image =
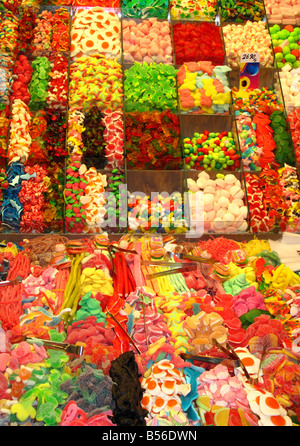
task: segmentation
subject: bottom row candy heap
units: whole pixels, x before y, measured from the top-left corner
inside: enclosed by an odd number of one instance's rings
[[[300,352],[298,344],[300,301],[300,277],[282,262],[267,240],[253,240],[241,243],[221,236],[192,243],[180,243],[170,236],[123,236],[118,242],[112,241],[105,234],[74,241],[59,235],[52,234],[24,240],[18,244],[2,242],[0,248],[0,322],[0,425],[7,426],[211,426],[297,426],[300,422]],[[201,257],[203,261],[185,260],[179,253]]]

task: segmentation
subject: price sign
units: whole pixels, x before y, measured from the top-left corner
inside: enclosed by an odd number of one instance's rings
[[[259,81],[260,53],[242,53],[240,59],[240,88],[245,90],[250,89],[254,89],[259,88]]]
[[[242,52],[240,60],[242,64],[242,62],[246,62],[259,63],[260,61],[260,53],[243,53]]]

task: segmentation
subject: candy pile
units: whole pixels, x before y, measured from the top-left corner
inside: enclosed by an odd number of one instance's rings
[[[292,139],[296,157],[298,164],[300,163],[300,138],[299,131],[300,125],[299,116],[300,112],[299,109],[292,111],[288,116],[288,119],[291,132]]]
[[[89,9],[78,9],[75,13],[72,22],[70,56],[74,58],[91,55],[97,55],[102,54],[108,59],[115,59],[119,58],[121,53],[120,30],[120,22],[117,14],[111,11],[105,11],[105,9],[100,7],[96,7]]]
[[[227,339],[227,335],[228,329],[223,324],[223,318],[217,313],[213,312],[206,314],[203,310],[195,315],[186,317],[183,323],[183,327],[189,338],[189,342],[191,346],[191,352],[194,354],[199,354],[203,351],[208,350],[213,346],[213,340],[215,340],[221,345],[225,346]]]
[[[172,170],[181,168],[182,159],[182,155],[180,139],[180,127],[178,115],[174,114],[169,110],[165,110],[161,112],[156,111],[152,112],[144,111],[145,112],[126,113],[126,120],[125,122],[127,163],[128,169],[159,169],[157,170],[170,169]]]
[[[101,55],[85,56],[79,57],[71,64],[70,69],[69,94],[69,105],[71,110],[79,106],[86,110],[95,105],[103,110],[108,109],[115,109],[121,105],[123,97],[122,80],[122,74],[121,65],[115,61],[107,59]]]
[[[173,65],[168,65],[161,63],[153,63],[147,64],[146,62],[140,63],[136,62],[124,72],[124,79],[125,111],[129,112],[142,111],[162,110],[169,109],[173,112],[177,110],[176,71]]]
[[[104,236],[73,240],[56,235],[49,235],[23,241],[20,246],[4,242],[0,248],[0,258],[3,265],[2,279],[13,280],[19,275],[20,284],[3,286],[0,298],[0,313],[2,324],[0,331],[0,425],[82,426],[87,425],[119,426],[172,425],[198,426],[202,425],[229,426],[299,425],[299,367],[296,363],[298,356],[296,335],[300,328],[295,315],[300,278],[277,259],[276,267],[265,264],[266,255],[276,257],[267,240],[252,240],[244,244],[220,237],[188,244],[179,244],[169,237],[124,237],[118,242],[112,242]],[[170,261],[168,254],[170,249],[205,257],[207,263],[216,253],[216,264],[199,263],[200,272],[190,268],[189,277],[200,278],[200,291],[178,287],[183,277],[181,270],[171,275],[166,267],[159,267],[159,263],[169,261],[171,269],[178,262],[191,267],[193,261],[181,259]],[[241,291],[225,292],[234,277]],[[152,276],[158,270],[166,273],[164,277]],[[245,271],[246,281],[240,279],[241,271]],[[55,350],[59,344],[64,350]],[[132,411],[126,411],[129,403]]]
[[[239,67],[241,61],[240,56],[241,53],[260,53],[260,66],[272,67],[273,63],[273,58],[270,35],[265,25],[265,22],[261,21],[255,22],[248,21],[244,24],[239,25],[233,24],[229,24],[223,27],[223,32],[227,58],[229,67]]]
[[[131,20],[123,20],[122,24],[123,34],[123,47],[124,63],[144,62],[153,63],[151,62],[173,64],[173,50],[172,46],[170,25],[168,21],[158,21],[155,17],[138,22]]]
[[[220,28],[213,24],[209,23],[175,23],[173,26],[173,33],[175,53],[176,63],[177,65],[181,65],[186,62],[203,61],[210,61],[215,65],[222,65],[224,62],[225,53],[223,46],[222,38],[220,32]]]
[[[135,231],[140,232],[157,232],[166,233],[172,232],[179,233],[187,231],[187,223],[184,212],[184,204],[182,194],[179,192],[175,192],[170,195],[155,193],[150,196],[138,193],[131,193],[128,190],[128,227],[131,232]]]
[[[201,20],[213,21],[215,18],[217,10],[217,2],[213,1],[209,2],[201,0],[171,0],[171,16],[173,20],[184,20],[182,19],[191,20]]]
[[[144,3],[140,3],[133,0],[126,0],[122,2],[122,12],[124,17],[133,18],[141,18],[143,19],[148,18],[152,18],[154,17],[160,19],[166,19],[168,15],[169,2],[166,0],[156,0],[151,2],[146,0]]]
[[[227,74],[231,69],[226,66],[215,66],[209,61],[189,62],[183,64],[178,71],[177,75],[179,99],[180,108],[182,112],[204,114],[224,114],[228,113],[231,100],[229,84]]]
[[[191,217],[192,221],[202,221],[205,231],[210,232],[242,232],[246,231],[248,226],[247,219],[248,212],[247,207],[244,201],[245,193],[241,181],[232,174],[216,174],[216,178],[212,179],[208,173],[204,171],[199,173],[196,181],[188,177],[188,187],[190,192],[192,192],[191,201]]]
[[[261,112],[265,113],[269,115],[274,111],[283,110],[283,104],[280,98],[276,93],[274,89],[268,87],[264,87],[260,89],[239,90],[236,88],[232,88],[233,101],[233,105],[235,110],[249,111],[250,113],[257,112]]]
[[[300,41],[299,28],[297,27],[294,28],[292,25],[286,25],[283,29],[277,24],[270,27],[270,32],[275,55],[276,64],[279,69],[283,68],[287,64],[294,68],[298,68],[300,65],[299,39]]]
[[[287,226],[289,231],[293,232],[298,231],[299,223],[299,206],[300,190],[299,179],[296,168],[288,165],[284,165],[284,167],[282,167],[278,170],[281,187],[282,185],[283,195],[286,199],[288,207],[286,212],[287,218]]]
[[[186,169],[194,168],[198,170],[235,170],[240,168],[239,152],[234,139],[232,132],[225,131],[221,133],[208,132],[206,129],[203,133],[194,132],[193,138],[183,138]]]
[[[293,23],[297,23],[299,26],[299,11],[298,4],[297,0],[287,0],[283,3],[277,0],[265,0],[265,5],[266,11],[268,18],[269,24],[284,24],[282,25]]]
[[[293,69],[290,64],[286,64],[280,71],[280,80],[283,94],[285,103],[286,110],[288,114],[300,107],[300,99],[299,80],[299,76],[300,72],[299,68]]]
[[[251,228],[252,232],[267,232],[275,228],[280,228],[281,231],[285,231],[286,227],[286,211],[288,206],[282,194],[282,190],[280,184],[278,172],[274,170],[265,168],[258,176],[246,173],[245,176],[250,215]]]
[[[229,0],[219,0],[218,5],[219,9],[222,20],[237,22],[243,23],[248,20],[255,22],[261,21],[265,13],[265,9],[264,4],[261,0],[257,1],[253,0],[243,1],[238,1],[234,3]]]
[[[254,171],[260,170],[260,162],[259,164],[260,156],[260,152],[259,147],[257,141],[257,125],[255,121],[251,116],[250,112],[236,111],[236,119],[239,142],[244,169]]]

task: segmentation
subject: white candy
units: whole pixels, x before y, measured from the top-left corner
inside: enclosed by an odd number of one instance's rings
[[[235,218],[234,220],[234,215],[232,213],[228,212],[224,215],[223,220],[225,222],[230,222],[230,223],[234,222]]]
[[[226,183],[225,183],[224,179],[218,178],[215,182],[218,187],[224,188]]]
[[[236,197],[235,196],[240,190],[241,189],[237,186],[235,185],[230,188],[230,193],[232,197]]]
[[[239,207],[244,206],[244,203],[242,199],[234,199],[231,204],[235,205]]]
[[[227,174],[225,177],[225,183],[230,184],[234,184],[236,181],[236,177],[232,174]]]
[[[187,181],[187,185],[189,190],[193,192],[197,192],[195,191],[199,190],[199,186],[197,185],[196,181],[190,178],[188,178]]]
[[[216,213],[216,216],[219,218],[223,219],[224,215],[226,214],[226,210],[224,208],[220,208]]]
[[[208,183],[207,179],[203,178],[198,178],[197,182],[196,182],[198,186],[200,189],[204,189],[207,185],[207,181]]]
[[[212,194],[205,194],[204,197],[204,209],[205,211],[209,211],[213,209],[214,201],[214,195]]]
[[[234,204],[230,203],[229,207],[228,208],[229,211],[235,216],[239,216],[240,214],[240,210],[239,206],[238,206]]]
[[[198,179],[201,178],[208,180],[210,179],[210,178],[209,174],[205,171],[201,171],[198,176]]]
[[[212,210],[206,213],[206,221],[211,222],[213,222],[216,216],[216,214],[214,210]]]
[[[218,230],[222,230],[223,229],[225,225],[223,220],[221,218],[217,217],[214,222],[214,227],[218,232]]]
[[[216,212],[221,209],[221,208],[218,202],[215,201],[214,204],[214,211]]]
[[[222,207],[228,208],[228,207],[230,203],[229,199],[226,197],[220,197],[218,201],[218,204]]]
[[[222,197],[225,197],[229,199],[231,195],[229,191],[225,189],[219,191],[219,195]]]
[[[248,214],[248,210],[247,206],[242,206],[240,209],[240,214],[243,219],[246,219]]]
[[[243,223],[239,228],[239,232],[243,232],[247,230],[248,226],[248,224],[245,220]]]
[[[214,196],[215,192],[215,187],[209,185],[204,188],[204,193],[207,194],[213,194]]]

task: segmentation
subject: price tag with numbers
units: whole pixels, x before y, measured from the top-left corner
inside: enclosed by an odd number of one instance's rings
[[[259,88],[259,81],[260,53],[241,53],[240,60],[240,88],[245,90],[250,89],[254,89]]]
[[[255,63],[260,62],[260,53],[242,53],[240,59],[241,63],[246,62],[250,62]]]

